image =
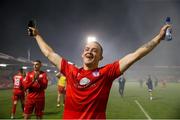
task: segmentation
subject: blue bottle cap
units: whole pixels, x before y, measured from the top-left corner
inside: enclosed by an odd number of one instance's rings
[[[166,17],[166,22],[170,22],[170,17]]]

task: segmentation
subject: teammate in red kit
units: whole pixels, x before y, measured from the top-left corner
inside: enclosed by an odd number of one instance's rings
[[[98,67],[99,62],[103,59],[103,50],[101,45],[97,42],[91,42],[87,43],[82,54],[83,64],[83,68],[77,68],[75,65],[71,64],[65,59],[56,53],[54,51],[43,39],[36,28],[29,27],[29,32],[32,32],[32,34],[36,40],[42,52],[60,71],[62,73],[66,76],[67,80],[66,92],[66,96],[65,107],[63,117],[65,119],[106,119],[105,111],[106,113],[106,107],[111,87],[114,80],[122,74],[134,63],[150,52],[154,48],[164,39],[166,29],[170,27],[169,25],[164,25],[161,29],[159,34],[146,44],[141,47],[134,52],[127,55],[121,59],[113,62],[113,63],[105,65],[104,67]]]
[[[33,71],[27,73],[26,77],[23,82],[23,83],[25,90],[28,90],[25,103],[24,112],[24,117],[25,119],[29,119],[33,111],[34,110],[35,110],[35,114],[37,119],[42,119],[44,109],[45,105],[45,90],[47,87],[48,82],[47,78],[47,74],[45,72],[41,71],[40,72],[41,65],[41,61],[37,60],[33,62]]]
[[[24,75],[23,69],[21,69],[23,68],[19,69],[17,74],[13,76],[13,96],[12,98],[13,102],[12,106],[11,119],[14,119],[16,111],[16,107],[18,100],[20,100],[22,109],[23,112],[24,110],[24,106],[25,94],[24,90],[23,85],[22,83],[25,76]]]

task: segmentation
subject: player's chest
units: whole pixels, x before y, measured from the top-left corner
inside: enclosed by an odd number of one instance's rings
[[[38,80],[42,80],[43,78],[43,74],[40,74],[37,78]],[[30,74],[30,76],[29,76],[32,81],[34,78],[34,74]]]
[[[99,86],[101,82],[103,79],[102,73],[100,71],[96,70],[97,71],[90,71],[86,72],[82,71],[82,72],[80,71],[76,73],[76,74],[71,77],[71,82],[75,88],[90,88]]]

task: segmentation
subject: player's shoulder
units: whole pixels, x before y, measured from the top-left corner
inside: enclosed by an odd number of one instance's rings
[[[117,61],[113,61],[115,62],[109,63],[101,67],[98,68],[101,70],[106,70],[107,71],[114,66],[119,65],[119,62]]]
[[[19,74],[14,74],[13,77],[14,78]]]
[[[19,74],[16,74],[12,77],[17,78],[21,78],[23,76]]]
[[[34,74],[34,72],[32,71],[28,71],[30,72],[27,72],[26,76],[33,76]]]
[[[33,71],[30,71],[26,73],[28,74],[26,75],[33,74]]]
[[[119,61],[115,60],[117,61],[114,61],[105,65],[104,67],[109,67],[117,65],[119,65]]]
[[[40,75],[47,76],[47,73],[44,71],[40,71]]]

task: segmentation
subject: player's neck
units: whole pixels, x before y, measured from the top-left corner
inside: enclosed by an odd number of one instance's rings
[[[99,65],[88,65],[84,64],[83,67],[84,70],[93,70],[99,67],[97,66]]]
[[[34,73],[40,72],[40,70],[34,70]]]

